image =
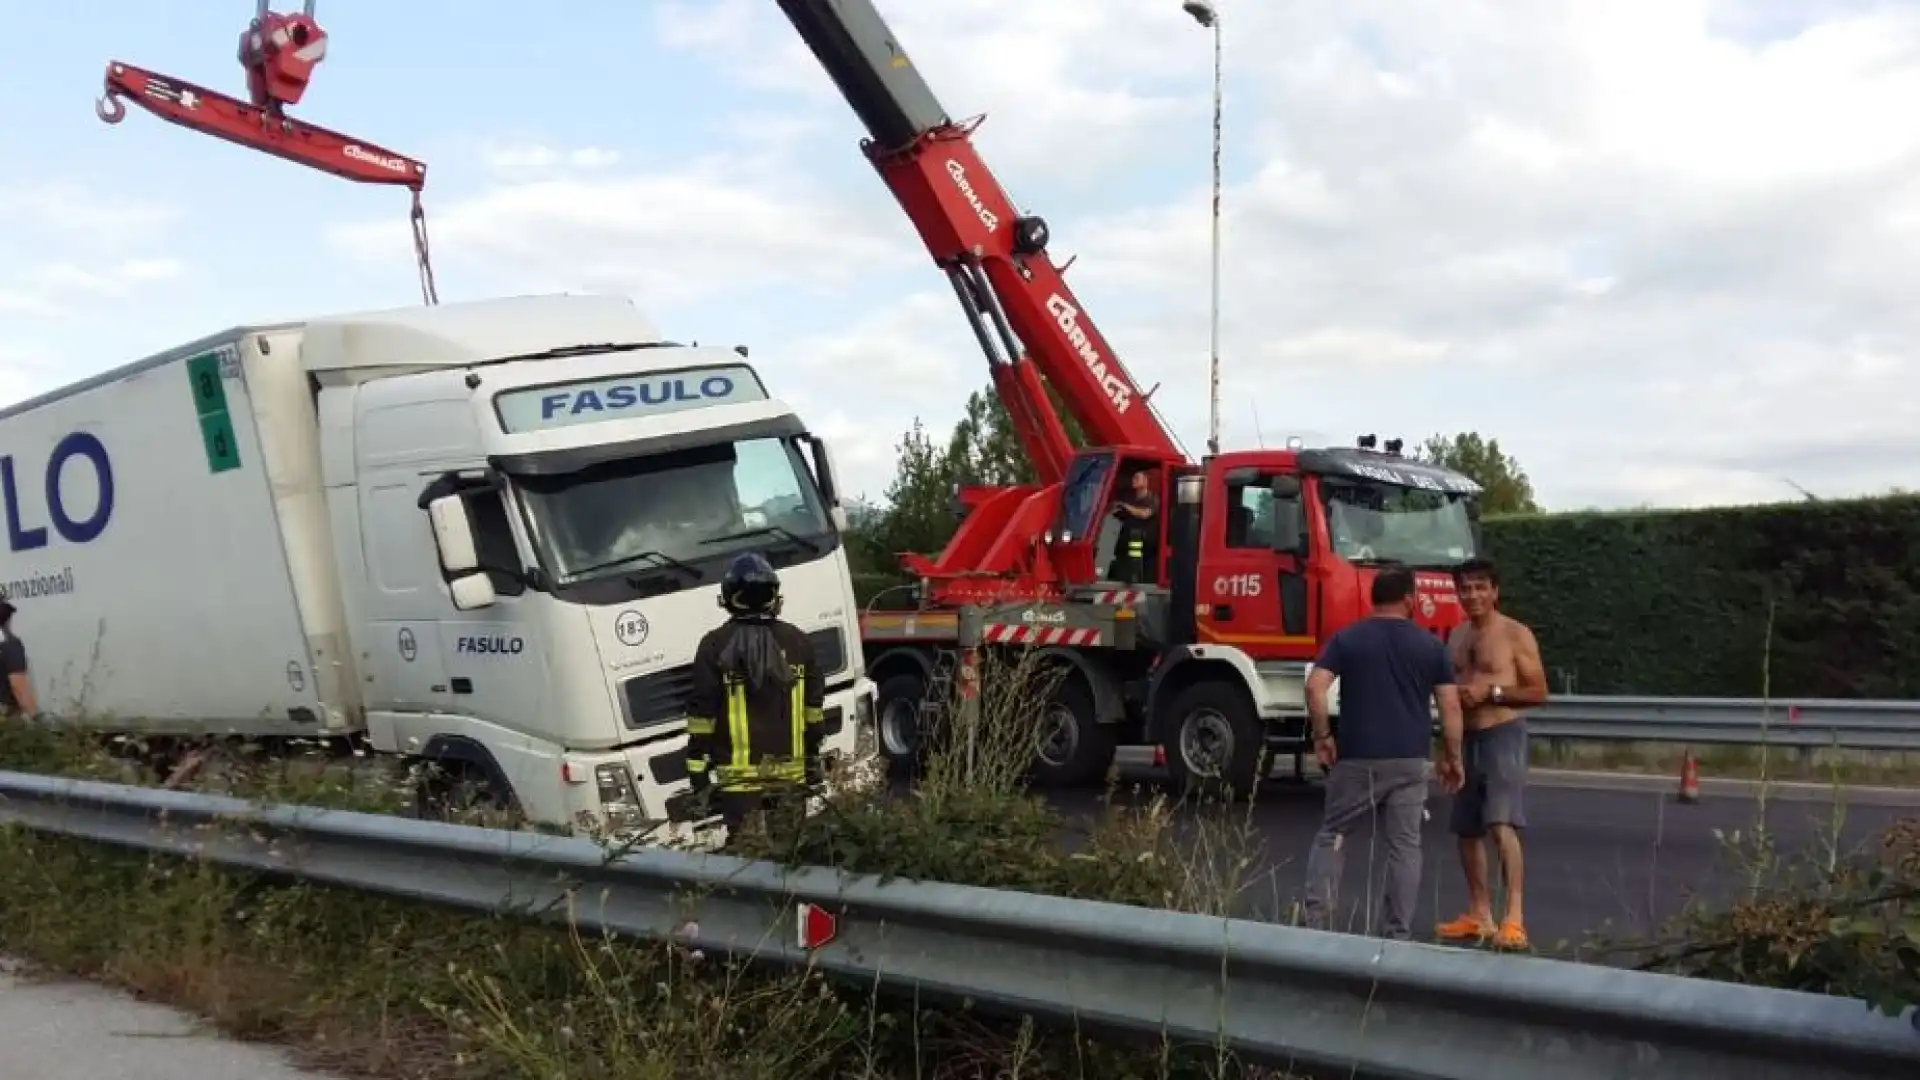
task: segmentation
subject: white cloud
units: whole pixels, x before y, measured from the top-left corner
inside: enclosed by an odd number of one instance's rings
[[[482,146],[480,153],[483,164],[490,170],[508,175],[551,174],[568,170],[588,170],[608,168],[618,163],[622,157],[617,150],[594,146],[563,150],[537,143],[488,143]]]
[[[0,249],[20,243],[29,235],[57,236],[66,242],[122,249],[151,239],[180,220],[183,209],[112,189],[97,189],[74,183],[56,182],[0,187]]]
[[[1920,468],[1920,311],[1910,299],[1920,264],[1920,10],[1857,2],[1494,0],[1223,0],[1228,61],[1223,420],[1228,447],[1300,433],[1327,439],[1481,429],[1523,459],[1549,506],[1793,498],[1788,480],[1826,496],[1914,483]],[[659,173],[616,164],[591,171],[554,149],[474,198],[434,211],[436,254],[517,286],[616,288],[655,306],[711,301],[799,320],[784,391],[841,442],[854,487],[884,488],[894,442],[916,412],[941,429],[985,376],[965,325],[896,207],[856,156],[857,123],[780,15],[759,0],[657,3],[659,35],[754,95],[716,108],[713,149],[740,153]],[[1206,182],[1211,48],[1172,0],[950,0],[928,5],[892,0],[888,13],[917,64],[955,115],[992,114],[977,140],[1002,182],[1054,224],[1055,257],[1079,256],[1069,280],[1129,367],[1191,448],[1204,441],[1209,257]],[[403,259],[405,230],[357,226],[336,236],[351,250]],[[838,301],[796,312],[794,298]]]
[[[189,270],[181,259],[151,253],[169,241],[170,230],[183,218],[183,208],[71,182],[49,182],[0,188],[0,404],[9,404],[93,372],[73,367],[76,352],[102,364],[121,360],[119,333],[137,336],[147,316],[177,302]],[[55,361],[55,342],[60,344],[63,362]],[[115,318],[102,322],[99,315],[110,310]]]
[[[695,163],[673,172],[620,174],[602,179],[575,177],[506,182],[433,210],[429,226],[436,261],[542,288],[575,288],[636,294],[648,307],[686,303],[724,293],[735,294],[783,284],[828,287],[849,283],[856,273],[895,265],[909,250],[874,219],[812,189],[804,177],[780,185],[752,160],[730,159]],[[406,259],[412,241],[404,223],[381,221],[331,229],[328,240],[349,257],[382,261]]]

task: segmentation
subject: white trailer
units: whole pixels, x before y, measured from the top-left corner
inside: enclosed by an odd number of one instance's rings
[[[535,826],[561,830],[655,827],[687,785],[683,761],[688,664],[699,637],[722,620],[716,588],[727,561],[745,550],[764,552],[783,576],[787,617],[809,633],[827,671],[827,751],[846,758],[871,754],[872,685],[864,670],[830,451],[765,385],[743,351],[668,343],[624,298],[537,296],[368,313],[230,330],[0,411],[0,487],[7,533],[6,583],[43,711],[111,730],[175,736],[363,736],[374,750],[439,763],[468,795],[515,807]]]

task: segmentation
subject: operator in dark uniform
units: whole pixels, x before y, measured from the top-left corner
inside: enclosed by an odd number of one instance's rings
[[[1108,576],[1110,580],[1132,584],[1152,580],[1155,576],[1147,558],[1148,548],[1156,546],[1159,505],[1157,496],[1153,490],[1149,471],[1143,469],[1133,472],[1130,478],[1130,490],[1114,502],[1113,515],[1121,525]]]
[[[824,692],[822,674],[807,636],[798,628],[778,617],[782,603],[780,579],[763,555],[748,553],[734,558],[721,581],[720,605],[728,611],[728,621],[701,638],[692,665],[692,690],[689,704],[687,765],[696,800],[703,797],[733,833],[752,816],[793,799],[804,800],[808,785],[818,780]]]

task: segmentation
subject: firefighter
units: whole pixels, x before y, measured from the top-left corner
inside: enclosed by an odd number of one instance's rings
[[[1149,548],[1157,537],[1158,499],[1152,488],[1152,474],[1143,469],[1131,473],[1130,490],[1113,503],[1112,514],[1120,523],[1119,534],[1108,576],[1111,580],[1131,584],[1149,581],[1155,576],[1147,557]]]
[[[823,696],[823,680],[809,640],[797,627],[778,618],[782,603],[780,579],[764,556],[751,552],[734,558],[721,581],[720,602],[729,620],[703,637],[694,656],[688,726],[687,764],[694,796],[723,817],[732,834],[753,815],[805,797],[809,785],[818,782]]]

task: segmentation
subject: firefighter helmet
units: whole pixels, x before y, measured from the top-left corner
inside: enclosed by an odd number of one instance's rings
[[[767,559],[759,553],[742,553],[731,561],[721,582],[720,601],[724,608],[735,615],[777,615],[781,600],[779,577]]]

